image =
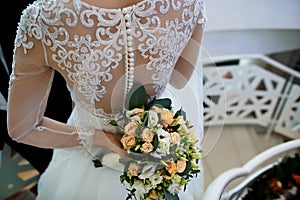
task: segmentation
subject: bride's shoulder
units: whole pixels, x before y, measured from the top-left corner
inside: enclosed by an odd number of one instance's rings
[[[36,0],[31,3],[27,5],[27,7],[23,10],[22,15],[28,15],[34,17],[39,14],[42,9],[46,9],[50,7],[51,6],[52,8],[57,7],[56,5],[62,0]]]

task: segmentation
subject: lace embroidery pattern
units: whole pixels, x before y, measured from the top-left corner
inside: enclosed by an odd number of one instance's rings
[[[92,155],[91,151],[92,147],[93,143],[92,145],[94,134],[94,132],[89,129],[79,128],[78,129],[78,141],[79,139],[81,146],[82,144],[85,149],[86,147],[87,152],[88,152]]]
[[[66,71],[68,79],[75,84],[76,89],[86,100],[87,107],[92,107],[103,99],[107,93],[106,83],[114,79],[113,70],[124,66],[126,80],[124,90],[125,95],[129,90],[134,82],[135,55],[137,51],[147,62],[145,68],[152,73],[151,77],[154,87],[154,92],[159,93],[169,80],[173,68],[189,39],[196,24],[204,24],[205,20],[203,1],[199,0],[145,0],[135,5],[120,9],[106,9],[97,7],[78,0],[38,0],[26,9],[19,25],[15,47],[23,47],[25,55],[34,45],[30,38],[41,40],[50,51],[52,61],[56,63],[60,69]],[[181,17],[163,21],[160,16],[166,15],[170,11],[181,11]],[[80,34],[71,30],[79,26],[89,27],[93,32]],[[98,115],[106,116],[102,108],[92,109]],[[125,63],[120,62],[125,59]]]

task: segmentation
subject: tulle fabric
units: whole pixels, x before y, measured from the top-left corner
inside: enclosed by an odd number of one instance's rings
[[[42,175],[38,185],[38,193],[37,200],[57,200],[76,199],[80,200],[85,199],[97,200],[104,199],[123,199],[126,197],[127,193],[125,185],[121,184],[120,180],[121,170],[112,169],[111,167],[107,166],[99,168],[94,167],[92,161],[95,157],[97,155],[99,159],[108,153],[104,148],[95,148],[87,149],[80,147],[76,148],[54,149],[53,157],[46,171]],[[75,107],[68,121],[69,125],[81,126],[83,123],[87,127],[100,129],[112,132],[116,132],[115,128],[108,124],[108,120],[104,118],[98,118],[90,114],[85,110],[79,107]]]
[[[100,159],[109,154],[105,149],[93,147],[89,150],[80,147],[76,148],[54,149],[53,157],[46,171],[42,174],[38,184],[38,193],[37,200],[81,200],[85,199],[94,200],[119,200],[126,199],[127,193],[126,189],[130,186],[120,183],[120,178],[123,168],[119,166],[109,165],[112,163],[104,163],[104,166],[99,168],[95,168],[92,162],[92,160],[96,154]],[[83,123],[91,128],[96,128],[112,132],[116,132],[115,128],[108,124],[108,120],[104,118],[98,118],[90,114],[82,108],[75,107],[68,121],[68,125],[80,125]],[[181,200],[193,200],[200,199],[203,179],[202,174],[196,179],[191,181],[185,192],[181,192],[179,195]],[[168,95],[171,90],[169,90],[163,95]]]

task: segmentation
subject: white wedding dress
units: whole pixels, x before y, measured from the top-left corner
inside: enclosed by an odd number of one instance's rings
[[[121,171],[113,156],[109,157],[109,152],[103,148],[92,146],[95,129],[103,130],[114,133],[117,131],[108,123],[112,119],[118,119],[124,109],[124,100],[127,93],[135,82],[139,82],[147,86],[147,93],[160,97],[167,96],[173,98],[175,108],[183,106],[197,128],[199,140],[202,132],[201,114],[202,110],[201,93],[202,76],[199,60],[195,61],[189,56],[197,44],[196,53],[200,46],[201,37],[193,34],[197,29],[201,32],[205,19],[204,6],[202,0],[143,0],[133,5],[129,5],[122,8],[106,8],[80,0],[37,0],[26,8],[22,14],[17,33],[15,44],[13,71],[11,75],[8,106],[8,124],[10,135],[17,141],[41,147],[54,149],[53,158],[45,172],[41,176],[37,200],[71,200],[75,199],[102,200],[118,200],[125,199],[127,195],[126,186],[121,184],[119,178]],[[59,122],[44,116],[54,72],[59,73],[64,77],[74,103],[74,109],[67,123]],[[180,89],[175,89],[169,82],[173,69],[184,54],[187,61],[196,66],[191,78],[186,86]],[[187,200],[201,199],[203,179],[201,175],[190,183],[186,192],[180,193],[180,199]],[[92,162],[94,156],[103,157],[104,167],[95,168]]]

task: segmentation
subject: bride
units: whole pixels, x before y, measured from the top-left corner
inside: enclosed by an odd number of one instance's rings
[[[10,136],[16,141],[34,146],[53,149],[53,157],[46,171],[42,174],[40,179],[37,199],[43,200],[48,199],[111,199],[115,200],[124,199],[127,195],[126,187],[120,183],[119,178],[121,173],[115,160],[116,156],[125,158],[126,152],[121,148],[120,137],[108,122],[119,118],[124,110],[124,98],[134,83],[140,83],[144,85],[148,94],[158,96],[170,95],[171,88],[181,90],[190,84],[190,77],[196,73],[205,18],[204,5],[201,0],[129,0],[125,1],[115,0],[106,1],[90,0],[36,0],[23,11],[16,34],[13,65],[13,69],[10,79],[8,107],[8,127]],[[59,72],[65,80],[74,104],[73,110],[67,124],[44,116],[54,74]],[[180,195],[181,199],[201,199],[201,179],[191,182],[191,187]],[[103,157],[104,168],[94,168],[92,161],[93,156]],[[179,97],[179,105],[182,103]]]

